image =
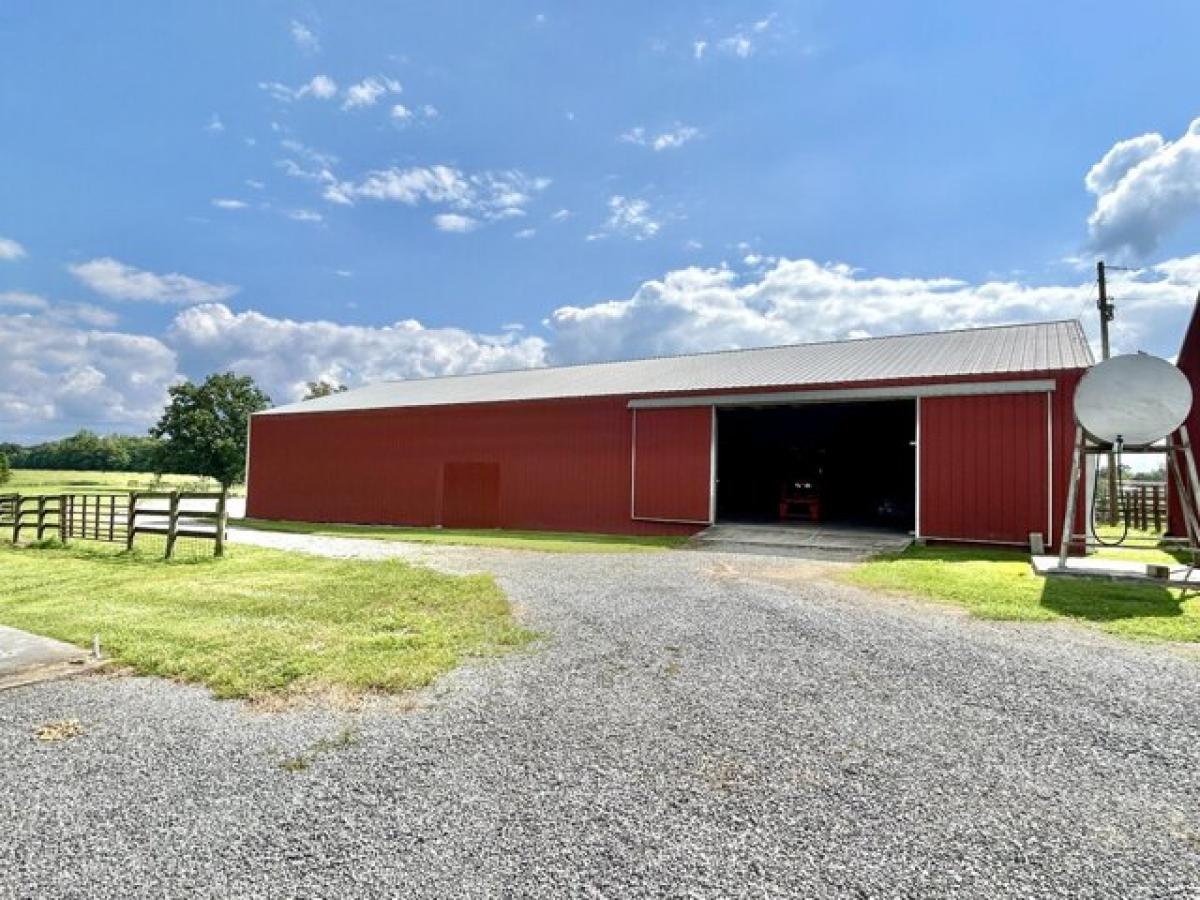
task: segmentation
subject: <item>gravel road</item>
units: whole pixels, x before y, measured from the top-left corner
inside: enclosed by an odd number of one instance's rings
[[[828,581],[821,563],[689,552],[648,555],[549,555],[258,534],[256,542],[348,555],[402,554],[451,571],[492,570],[543,642],[529,652],[461,668],[430,690],[418,710],[263,712],[154,679],[86,677],[0,693],[0,897],[643,897],[1200,897],[1200,661],[1172,649],[1125,643],[1076,627],[981,622],[945,608],[878,597]],[[86,733],[57,745],[31,738],[38,724],[78,717]],[[311,763],[289,769],[279,764],[299,754]]]

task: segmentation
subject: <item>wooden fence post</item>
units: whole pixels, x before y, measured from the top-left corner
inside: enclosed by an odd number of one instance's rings
[[[37,541],[43,540],[45,528],[46,500],[45,494],[37,496],[37,508],[36,529]]]
[[[224,551],[225,533],[227,522],[227,487],[223,485],[217,501],[217,507],[216,530],[214,538],[214,556],[222,558]]]
[[[1152,485],[1152,499],[1153,521],[1154,530],[1156,533],[1161,531],[1160,490],[1160,486],[1156,483]]]
[[[60,542],[66,545],[69,541],[68,495],[64,494],[59,496],[59,514],[58,521]]]
[[[131,551],[133,547],[135,534],[135,527],[137,500],[138,493],[135,491],[131,491],[128,498],[127,517],[126,551]]]
[[[171,492],[169,511],[168,531],[167,532],[165,554],[166,559],[172,558],[177,536],[180,498],[178,489]]]
[[[23,498],[18,496],[14,502],[13,507],[14,512],[12,532],[12,542],[15,546],[19,541],[21,525]]]

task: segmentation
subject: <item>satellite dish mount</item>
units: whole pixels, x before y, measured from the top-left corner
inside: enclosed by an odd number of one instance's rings
[[[1088,456],[1135,454],[1166,454],[1168,486],[1174,483],[1186,526],[1186,546],[1191,550],[1195,569],[1200,548],[1200,481],[1185,421],[1192,410],[1192,388],[1186,376],[1176,367],[1158,357],[1139,353],[1113,357],[1089,369],[1075,390],[1074,407],[1076,425],[1069,488],[1060,541],[1058,570],[1065,573],[1070,548],[1081,543],[1085,548],[1101,541],[1095,533],[1094,516],[1088,515],[1084,534],[1074,534],[1080,479]],[[1154,542],[1184,544],[1179,538]]]

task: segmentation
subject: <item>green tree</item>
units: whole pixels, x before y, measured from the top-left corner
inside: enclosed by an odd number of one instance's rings
[[[7,453],[0,452],[0,484],[6,484],[11,478],[11,470]]]
[[[151,430],[151,435],[161,441],[161,470],[210,476],[227,487],[244,479],[250,415],[270,406],[270,398],[248,377],[228,372],[210,375],[201,385],[187,382],[169,388],[171,398],[158,423]]]
[[[348,387],[343,384],[330,382],[322,379],[318,381],[309,381],[306,385],[307,391],[303,400],[311,400],[347,391]]]

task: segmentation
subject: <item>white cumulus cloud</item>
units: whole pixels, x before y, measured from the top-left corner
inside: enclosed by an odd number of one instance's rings
[[[323,100],[329,100],[336,96],[338,89],[336,82],[330,77],[319,73],[306,83],[295,88],[276,81],[260,82],[258,87],[268,93],[274,98],[281,101],[290,101],[299,100],[309,96]]]
[[[235,313],[222,304],[207,304],[178,313],[167,336],[188,371],[209,372],[229,369],[253,376],[278,403],[301,399],[307,381],[324,379],[355,386],[380,380],[522,368],[544,364],[545,346],[543,339],[510,334],[487,336],[455,328],[429,328],[412,319],[378,327],[344,325],[326,321],[300,321],[272,317],[253,311]]]
[[[433,216],[435,226],[439,231],[454,233],[467,233],[476,229],[480,225],[479,221],[469,216],[455,213],[444,213]]]
[[[1180,138],[1171,142],[1158,134],[1149,134],[1118,142],[1085,175],[1085,185],[1096,197],[1096,206],[1087,220],[1091,239],[1097,249],[1114,252],[1127,252],[1137,257],[1144,257],[1153,251],[1163,237],[1200,212],[1200,118],[1196,118]]]
[[[248,204],[240,199],[228,198],[213,198],[210,203],[215,207],[226,210],[239,210],[247,208]]]
[[[167,399],[167,387],[179,379],[174,352],[157,338],[102,330],[112,321],[89,321],[86,309],[46,308],[36,314],[0,312],[0,341],[7,349],[0,357],[0,431],[22,441],[53,438],[85,426],[100,431],[142,431],[155,420]]]
[[[297,20],[291,20],[289,28],[289,33],[295,45],[302,50],[314,53],[320,51],[320,41],[314,30],[307,25]]]
[[[435,225],[443,230],[469,230],[473,223],[492,222],[524,215],[533,198],[550,184],[549,179],[529,176],[519,170],[491,171],[468,173],[452,166],[435,165],[404,168],[392,167],[370,172],[359,181],[343,181],[324,175],[316,178],[326,183],[322,195],[327,201],[349,206],[361,200],[394,202],[409,206],[425,204],[450,208],[435,217]]]
[[[158,274],[133,267],[110,257],[105,257],[67,266],[70,273],[94,291],[111,299],[178,304],[221,302],[231,297],[239,290],[235,285],[209,283],[180,273]]]
[[[16,241],[8,238],[0,237],[0,261],[13,261],[21,259],[27,255],[24,247]]]
[[[371,76],[364,79],[348,88],[345,93],[345,98],[342,109],[351,109],[372,106],[384,95],[390,93],[399,93],[403,90],[401,84],[396,79],[375,77]]]
[[[659,151],[678,148],[700,136],[700,130],[693,126],[677,124],[673,127],[655,134],[649,133],[645,127],[641,126],[634,127],[620,136],[621,141]]]
[[[605,226],[608,232],[625,234],[639,240],[653,238],[661,230],[661,222],[652,217],[648,201],[638,198],[630,198],[620,195],[613,195],[608,202],[609,213]]]
[[[1090,283],[1038,286],[1012,281],[969,282],[947,277],[912,278],[868,276],[845,264],[781,258],[766,267],[742,273],[728,267],[680,269],[642,284],[629,298],[555,309],[546,322],[552,333],[549,350],[553,362],[573,362],[803,342],[1070,317],[1086,312],[1094,305],[1095,287]],[[1167,261],[1141,272],[1115,273],[1113,291],[1121,311],[1115,341],[1125,351],[1142,348],[1172,355],[1177,349],[1181,321],[1193,302],[1200,265],[1200,256]]]
[[[0,307],[5,307],[11,309],[34,310],[41,311],[49,308],[49,302],[41,296],[22,291],[0,291]]]

